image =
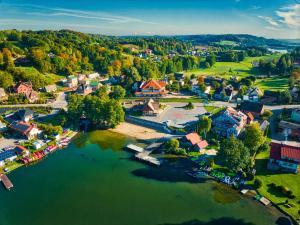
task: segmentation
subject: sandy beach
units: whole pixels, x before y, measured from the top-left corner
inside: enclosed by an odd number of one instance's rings
[[[160,138],[169,136],[168,134],[159,132],[153,129],[147,128],[129,123],[125,122],[123,122],[114,129],[110,129],[114,132],[115,132],[130,136],[140,140],[150,141],[154,139],[158,139]]]

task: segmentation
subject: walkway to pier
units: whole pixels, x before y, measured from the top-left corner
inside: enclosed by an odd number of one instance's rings
[[[9,179],[5,174],[0,174],[0,179],[2,182],[4,186],[7,190],[11,190],[9,189],[13,188],[13,185]]]

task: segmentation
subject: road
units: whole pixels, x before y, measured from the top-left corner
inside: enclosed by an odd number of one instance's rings
[[[55,101],[51,103],[41,104],[23,104],[5,105],[0,105],[0,108],[18,108],[35,107],[52,107],[54,109],[63,109],[67,110],[67,106],[66,95],[64,92],[59,92]]]

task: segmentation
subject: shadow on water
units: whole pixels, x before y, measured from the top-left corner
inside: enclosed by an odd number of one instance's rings
[[[98,145],[102,150],[107,150],[118,151],[122,150],[123,146],[131,139],[126,136],[118,133],[117,133],[105,130],[96,130],[98,131],[94,131],[84,134],[80,135],[79,137],[75,139],[73,143],[77,148],[81,148],[85,147],[89,143]]]
[[[221,204],[230,204],[238,201],[242,199],[242,196],[236,193],[238,192],[231,187],[230,186],[215,182],[212,187],[214,201]]]
[[[242,219],[238,219],[227,217],[223,217],[225,218],[214,219],[208,222],[201,221],[199,220],[192,220],[176,224],[171,223],[159,224],[162,225],[257,225],[259,224],[249,223],[251,222],[246,222]]]
[[[207,181],[209,179],[203,178],[205,179],[197,179],[197,180],[189,176],[183,171],[181,167],[175,165],[181,165],[184,160],[185,162],[185,159],[175,159],[177,160],[172,160],[164,161],[163,165],[159,167],[160,168],[148,166],[144,168],[135,170],[131,172],[134,176],[141,177],[154,180],[168,182],[179,182],[198,183],[203,183]],[[130,159],[134,160],[133,158]]]
[[[261,225],[259,224],[255,224],[250,222],[246,222],[242,219],[237,219],[229,217],[222,217],[224,218],[214,219],[208,222],[206,222],[198,220],[192,220],[180,223],[175,224],[171,223],[159,224],[162,225]],[[281,218],[278,218],[275,225],[292,225],[292,224],[288,218],[284,217],[279,217]]]

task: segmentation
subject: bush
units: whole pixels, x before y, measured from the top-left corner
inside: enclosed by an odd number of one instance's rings
[[[261,180],[257,178],[254,180],[254,185],[257,189],[258,188],[262,187],[263,184]]]
[[[247,175],[247,179],[251,181],[254,180],[254,175],[252,173],[248,173]]]

